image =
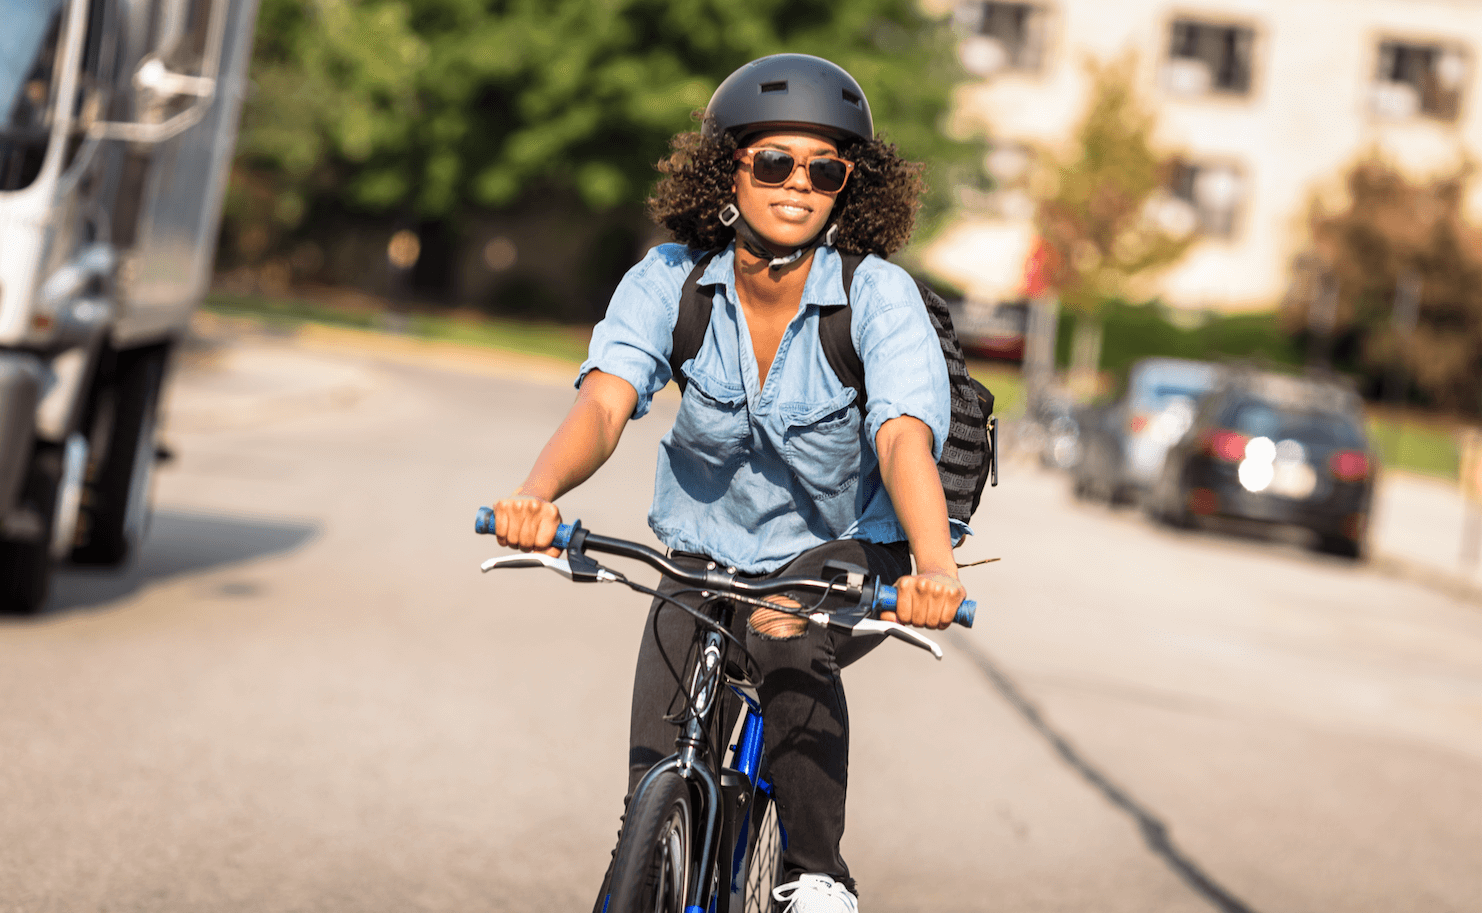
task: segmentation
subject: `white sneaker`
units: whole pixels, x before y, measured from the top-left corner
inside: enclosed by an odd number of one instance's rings
[[[773,891],[773,897],[777,902],[792,900],[782,913],[858,913],[857,899],[845,886],[826,875],[816,874],[802,874],[797,881],[777,886]]]

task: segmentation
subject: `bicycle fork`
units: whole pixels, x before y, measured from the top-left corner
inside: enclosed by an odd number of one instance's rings
[[[757,699],[739,688],[732,688],[745,702],[746,713],[733,758],[734,769],[722,769],[720,779],[699,753],[706,741],[706,729],[712,715],[722,679],[720,667],[725,650],[722,636],[711,630],[704,635],[703,648],[688,689],[689,719],[676,743],[677,751],[651,767],[635,788],[633,802],[660,776],[671,769],[690,782],[704,812],[695,816],[695,823],[704,822],[703,834],[691,870],[692,877],[684,913],[713,913],[720,898],[711,894],[711,880],[707,875],[714,870],[721,834],[736,847],[725,886],[716,885],[719,894],[726,894],[738,901],[744,888],[743,878],[747,867],[749,808],[755,791],[771,792],[771,785],[759,779],[763,749],[763,720]],[[740,815],[727,814],[733,807]],[[727,904],[739,909],[739,903]]]
[[[727,895],[728,911],[745,911],[749,876],[757,861],[752,857],[757,848],[751,833],[754,828],[760,837],[761,821],[756,819],[757,793],[772,797],[773,786],[762,778],[763,722],[759,704],[754,694],[732,684],[732,689],[745,703],[746,711],[732,761],[733,767],[722,769],[721,783],[727,814],[723,823],[722,846],[732,848],[727,884],[720,891]]]
[[[704,810],[702,816],[696,816],[697,824],[703,817],[704,827],[699,853],[694,857],[685,913],[707,913],[706,902],[710,886],[705,874],[711,871],[714,862],[722,808],[722,791],[715,773],[698,753],[706,738],[705,730],[717,694],[723,645],[721,636],[712,630],[705,633],[700,661],[696,665],[688,692],[690,707],[684,731],[677,741],[677,751],[650,768],[635,789],[632,803],[637,804],[639,798],[661,774],[673,770],[690,783]]]

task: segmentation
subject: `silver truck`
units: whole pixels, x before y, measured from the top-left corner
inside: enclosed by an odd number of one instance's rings
[[[155,454],[158,407],[172,350],[183,337],[211,276],[222,204],[245,86],[257,0],[0,0],[0,612],[27,613],[44,605],[53,568],[61,561],[113,566],[125,560],[145,534]]]

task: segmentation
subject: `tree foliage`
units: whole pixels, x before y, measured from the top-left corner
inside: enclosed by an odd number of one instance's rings
[[[252,74],[255,88],[245,110],[239,148],[236,191],[246,218],[266,220],[281,230],[298,225],[319,199],[368,214],[393,214],[425,220],[453,218],[469,207],[504,208],[536,192],[563,190],[594,212],[635,203],[647,194],[670,134],[697,126],[692,118],[724,76],[749,59],[784,50],[824,55],[848,68],[865,87],[879,127],[911,157],[929,161],[954,153],[939,129],[954,72],[947,29],[922,19],[914,0],[753,0],[747,3],[683,0],[262,0]]]
[[[1168,198],[1164,189],[1172,159],[1152,148],[1155,118],[1135,92],[1136,59],[1129,55],[1107,64],[1088,63],[1092,84],[1089,102],[1065,155],[1046,154],[1046,166],[1038,178],[1036,226],[1052,255],[1051,284],[1068,310],[1090,315],[1106,301],[1147,297],[1134,283],[1177,261],[1192,242],[1191,234],[1169,230],[1157,216],[1168,207],[1182,205]]]
[[[1374,153],[1353,165],[1346,175],[1347,200],[1340,207],[1326,207],[1316,200],[1309,209],[1311,248],[1299,262],[1303,267],[1284,312],[1290,326],[1303,329],[1327,319],[1340,343],[1340,365],[1370,376],[1372,389],[1384,375],[1399,370],[1431,403],[1449,410],[1482,411],[1482,232],[1468,221],[1462,208],[1472,173],[1470,166],[1424,180],[1414,180]],[[1402,282],[1420,292],[1413,327],[1394,317]],[[1332,314],[1314,320],[1314,311],[1326,304]],[[1322,301],[1325,287],[1336,300]]]

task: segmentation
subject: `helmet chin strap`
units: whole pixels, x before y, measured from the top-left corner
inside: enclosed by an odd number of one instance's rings
[[[833,245],[838,233],[838,223],[829,225],[826,229],[815,235],[813,239],[784,256],[777,257],[768,249],[760,236],[741,215],[739,209],[733,204],[728,204],[717,214],[723,225],[734,228],[740,244],[753,255],[768,261],[770,271],[776,271],[798,260],[819,244]]]

